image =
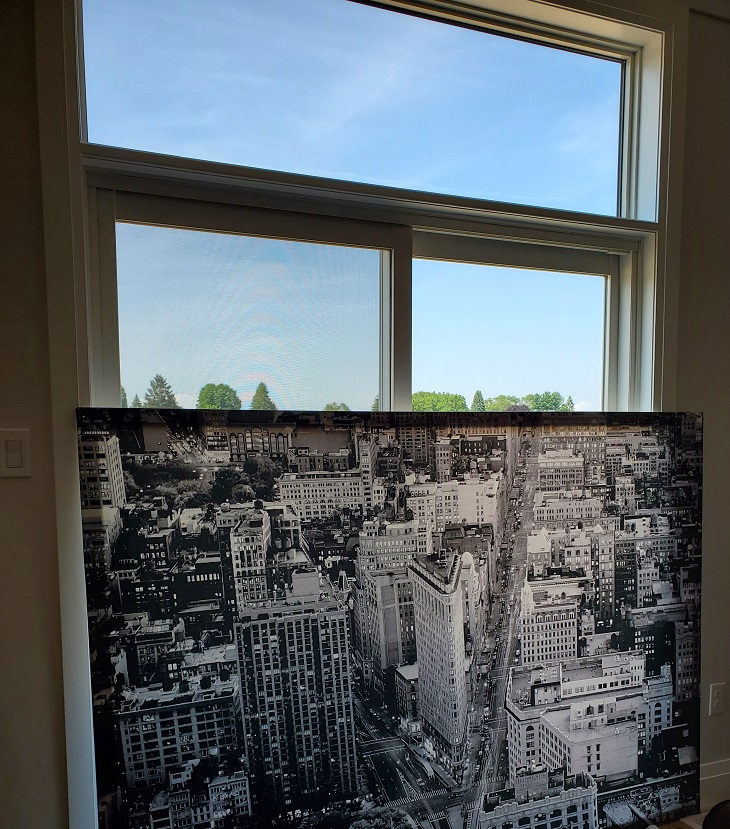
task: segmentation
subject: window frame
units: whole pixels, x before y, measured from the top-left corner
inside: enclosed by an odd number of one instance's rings
[[[640,299],[653,293],[653,257],[657,233],[656,223],[438,196],[405,191],[392,192],[378,186],[342,183],[344,192],[325,190],[309,177],[263,172],[255,179],[225,165],[209,162],[192,163],[182,159],[154,156],[138,151],[93,146],[85,151],[88,246],[85,345],[81,355],[87,405],[118,406],[119,382],[118,323],[116,313],[116,267],[115,222],[121,221],[382,248],[391,252],[390,266],[381,273],[381,379],[379,395],[384,409],[411,410],[412,313],[411,261],[416,257],[605,276],[607,280],[604,335],[603,408],[609,410],[651,409],[656,389],[652,374],[653,314],[647,315]]]
[[[201,201],[194,193],[186,198],[154,195],[124,188],[110,189],[90,183],[88,196],[91,249],[89,296],[92,309],[89,351],[89,394],[92,405],[109,406],[119,405],[119,390],[121,385],[118,331],[116,260],[116,223],[120,222],[237,235],[374,249],[381,252],[379,306],[379,381],[378,394],[384,409],[391,408],[394,369],[400,371],[404,358],[396,359],[393,344],[392,308],[396,297],[392,274],[409,265],[410,236],[399,225],[261,208],[227,204],[220,201]]]
[[[679,284],[678,239],[681,225],[682,155],[684,137],[688,22],[682,7],[645,0],[557,0],[548,4],[533,0],[428,0],[405,2],[385,0],[374,5],[445,16],[470,13],[498,32],[561,44],[576,43],[583,49],[613,47],[625,50],[630,59],[624,103],[621,216],[611,219],[466,200],[456,206],[448,197],[387,191],[387,204],[383,206],[383,190],[336,182],[303,182],[301,177],[280,175],[98,147],[86,143],[82,61],[80,0],[35,0],[38,103],[50,360],[51,413],[64,684],[65,731],[70,825],[84,829],[97,826],[92,716],[77,458],[75,408],[91,404],[90,351],[94,336],[92,276],[96,242],[92,231],[93,197],[88,185],[93,174],[123,174],[131,180],[144,170],[154,174],[155,160],[164,170],[161,178],[150,177],[143,185],[153,194],[172,186],[183,171],[196,189],[221,186],[223,201],[235,203],[245,190],[248,198],[264,208],[273,193],[295,200],[303,212],[330,212],[346,205],[351,218],[391,217],[403,226],[406,216],[417,216],[420,230],[432,230],[432,213],[437,213],[440,232],[474,233],[474,221],[491,220],[542,239],[574,231],[583,236],[605,232],[609,239],[607,250],[619,249],[624,300],[612,293],[609,313],[622,314],[623,326],[634,326],[613,355],[617,393],[632,409],[673,409],[676,398],[677,344]],[[635,239],[638,249],[624,256],[617,241]],[[410,355],[410,343],[394,342],[394,349]],[[236,174],[235,198],[229,192],[230,173]]]
[[[596,16],[596,11],[546,7],[531,0],[471,0],[471,5],[446,0],[350,0],[493,33],[623,61],[623,81],[617,217],[611,217],[400,189],[265,170],[86,143],[86,120],[81,99],[79,131],[82,166],[87,182],[88,267],[86,292],[87,338],[82,356],[82,373],[90,379],[81,392],[84,402],[114,406],[118,398],[118,347],[110,335],[116,328],[116,300],[108,286],[115,269],[109,224],[115,191],[198,200],[204,187],[205,202],[265,208],[305,216],[339,217],[400,227],[389,273],[382,274],[380,399],[384,408],[411,409],[411,276],[405,253],[410,231],[413,249],[428,232],[432,252],[436,238],[450,251],[456,234],[461,233],[466,249],[477,235],[499,247],[504,240],[520,242],[500,264],[571,272],[572,246],[577,250],[609,251],[614,258],[605,274],[608,278],[605,313],[602,409],[656,409],[663,375],[653,370],[662,360],[660,281],[656,279],[660,230],[656,218],[660,209],[659,166],[663,31],[630,23],[631,15],[619,22]],[[83,78],[80,0],[75,18],[78,31],[78,78]],[[161,210],[159,224],[175,224],[176,207],[168,220]],[[213,230],[200,209],[200,228]],[[563,252],[564,266],[552,265]],[[494,254],[486,252],[482,263],[487,265]],[[336,244],[340,236],[334,231],[331,241]]]

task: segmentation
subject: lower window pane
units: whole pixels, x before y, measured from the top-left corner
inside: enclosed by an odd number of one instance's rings
[[[605,284],[605,277],[569,274],[420,259],[413,260],[413,410],[480,410],[483,397],[486,409],[500,410],[516,404],[544,410],[562,408],[591,411],[602,409]]]
[[[380,294],[381,250],[225,234],[118,222],[116,228],[121,383],[129,406],[159,401],[153,392],[171,390],[178,405],[191,409],[201,402],[213,408],[234,408],[236,395],[243,408],[262,408],[270,400],[279,409],[323,409],[329,404],[370,410],[379,389]],[[157,374],[167,382],[150,387]]]

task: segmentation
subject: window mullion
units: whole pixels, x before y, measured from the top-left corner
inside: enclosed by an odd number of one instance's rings
[[[390,366],[390,409],[397,411],[411,411],[412,407],[412,269],[413,235],[411,227],[397,226],[393,228],[392,283],[391,351],[387,358]]]

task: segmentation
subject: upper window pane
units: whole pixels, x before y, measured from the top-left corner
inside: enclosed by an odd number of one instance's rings
[[[90,142],[267,169],[471,197],[611,215],[617,210],[621,63],[340,0],[208,0],[204,3],[187,0],[84,0],[84,24],[88,135]]]

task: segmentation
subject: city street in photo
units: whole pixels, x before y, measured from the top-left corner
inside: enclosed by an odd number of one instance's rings
[[[241,410],[78,409],[78,448],[99,817],[103,829],[278,827],[297,829],[638,829],[699,812],[702,418],[692,413],[619,414],[562,412],[436,413],[245,411]]]

